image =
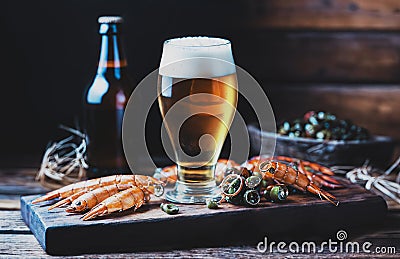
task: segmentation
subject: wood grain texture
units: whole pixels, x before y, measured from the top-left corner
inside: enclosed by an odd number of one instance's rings
[[[8,211],[2,210],[4,211],[0,211],[0,234],[30,234],[31,232],[24,222],[23,221],[21,215],[19,211]]]
[[[342,83],[393,83],[400,82],[400,34],[392,32],[306,32],[280,31],[253,31],[249,30],[236,39],[232,39],[237,66],[241,66],[257,79],[267,83],[272,82],[282,83],[287,82],[297,84],[304,82],[327,83],[337,82]]]
[[[9,199],[0,199],[0,210],[6,209],[9,210],[18,210],[20,209],[20,205],[18,201],[19,200]]]
[[[374,134],[386,135],[400,140],[400,133],[398,130],[400,127],[400,116],[398,116],[398,110],[400,110],[400,86],[396,85],[389,86],[377,85],[372,86],[358,85],[349,86],[337,85],[305,85],[294,87],[288,87],[275,85],[270,87],[266,86],[268,95],[275,113],[276,119],[278,123],[284,120],[291,120],[300,117],[306,112],[310,110],[322,110],[329,111],[344,119],[350,119],[357,124],[367,128]]]
[[[48,191],[44,188],[37,182],[34,179],[37,169],[32,168],[18,169],[0,169],[0,210],[20,210],[20,203],[19,199],[21,195],[41,193]]]
[[[161,252],[148,252],[126,253],[102,254],[88,254],[76,256],[60,257],[47,255],[42,249],[33,235],[4,235],[0,234],[0,258],[21,258],[21,254],[26,258],[93,258],[104,259],[108,258],[112,259],[139,258],[275,258],[279,257],[292,258],[310,258],[310,254],[295,254],[261,253],[257,251],[256,246],[239,246],[215,248],[199,248],[187,250],[173,250]],[[317,254],[312,254],[312,258],[320,259],[323,258],[371,258],[370,254],[361,253],[357,254],[352,254],[340,253],[330,254],[327,252]],[[374,255],[374,258],[393,258],[393,255]]]
[[[158,208],[161,201],[152,201],[135,212],[131,210],[90,221],[82,221],[79,215],[69,215],[62,209],[57,209],[51,212],[47,211],[47,206],[29,204],[35,196],[28,196],[21,199],[21,213],[25,221],[44,249],[51,254],[78,254],[92,252],[114,252],[147,251],[201,247],[244,244],[251,244],[263,239],[266,234],[272,238],[292,238],[296,237],[306,238],[312,235],[323,236],[342,227],[349,229],[368,224],[374,224],[374,220],[379,220],[384,217],[386,210],[386,204],[382,198],[366,191],[357,185],[351,184],[345,181],[346,188],[330,191],[341,203],[337,208],[326,201],[313,196],[303,194],[291,195],[286,202],[278,204],[274,203],[264,203],[254,208],[240,207],[225,203],[219,210],[209,210],[203,205],[179,205],[180,213],[176,215],[167,215]],[[259,222],[276,218],[286,223],[283,225],[260,225]],[[155,231],[162,233],[168,233],[169,238],[161,240],[154,239]],[[69,240],[67,248],[63,244],[65,239]],[[103,236],[112,236],[112,240],[104,239]],[[131,233],[142,233],[136,237]],[[329,225],[325,225],[325,221],[329,221]],[[324,217],[324,221],[318,220]]]
[[[14,235],[6,234],[0,234],[0,258],[19,258],[23,257],[30,258],[44,258],[49,257],[45,252],[40,246],[34,236],[32,235],[12,234]]]
[[[284,1],[276,0],[264,0],[262,1],[249,1],[249,19],[254,27],[288,29],[331,29],[336,30],[340,29],[383,30],[396,30],[400,29],[400,2],[395,0],[381,0],[377,1],[365,0],[288,0]]]
[[[142,258],[162,258],[182,257],[189,258],[202,258],[206,257],[223,258],[275,258],[278,254],[260,253],[256,249],[256,244],[247,246],[236,246],[213,248],[200,248],[185,250],[176,250],[153,252],[122,253],[118,254],[98,254],[75,256],[70,258],[125,258],[129,257]],[[19,258],[23,255],[29,258],[55,258],[46,254],[33,235],[15,234],[10,234],[13,227],[22,223],[22,219],[18,219],[19,212],[9,212],[15,215],[7,219],[2,216],[9,216],[0,211],[0,221],[8,222],[10,226],[5,228],[8,234],[0,233],[0,258]],[[396,246],[399,253],[400,245],[400,224],[398,213],[390,213],[378,228],[369,226],[368,230],[364,229],[348,232],[350,240],[361,242],[370,241],[376,246]],[[342,254],[344,253],[330,254],[326,250],[320,254],[313,254],[312,258],[325,258],[329,256],[339,258],[367,258],[368,254]],[[284,254],[288,258],[309,258],[310,255],[298,254]],[[381,255],[378,257],[388,257],[394,255]]]
[[[310,254],[287,254],[283,255],[276,252],[272,254],[268,253],[260,254],[256,249],[256,243],[246,246],[236,246],[205,248],[197,248],[186,250],[176,250],[145,252],[129,253],[103,254],[89,254],[78,256],[68,257],[71,258],[125,258],[129,257],[140,258],[170,258],[174,257],[195,258],[213,257],[216,258],[276,258],[276,256],[284,256],[287,258],[310,258]],[[47,255],[41,247],[36,239],[33,235],[27,233],[28,229],[24,224],[20,216],[20,211],[0,211],[0,258],[21,258],[21,256],[28,258],[54,258],[54,256]],[[347,230],[349,235],[350,240],[369,241],[373,240],[374,245],[387,244],[400,248],[400,239],[397,237],[400,232],[400,222],[398,212],[388,213],[387,218],[382,221],[376,222],[377,226],[371,225],[365,228],[360,228],[351,230]],[[322,254],[313,254],[312,258],[370,258],[369,254],[330,254],[327,250]],[[385,258],[392,258],[394,255],[374,255],[374,257]],[[159,238],[163,240],[168,238],[165,233],[160,233]],[[6,180],[13,184],[13,176]],[[30,177],[28,173],[26,182],[28,185]],[[325,232],[332,236],[335,232],[329,233],[327,229]],[[0,183],[3,179],[2,175],[0,172]],[[16,179],[22,179],[15,174]],[[34,170],[31,170],[31,174],[34,175]]]
[[[3,167],[0,171],[0,193],[5,195],[9,194],[16,195],[25,195],[38,193],[42,193],[48,191],[48,190],[42,187],[39,182],[35,181],[35,176],[38,169],[34,168],[9,168],[5,169]]]

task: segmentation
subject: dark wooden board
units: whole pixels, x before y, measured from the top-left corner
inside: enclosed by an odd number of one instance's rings
[[[21,198],[21,212],[24,220],[47,253],[56,255],[63,254],[70,254],[167,250],[184,248],[221,246],[225,245],[250,244],[255,245],[266,237],[271,238],[291,239],[295,237],[319,236],[329,233],[333,235],[339,229],[349,229],[381,221],[387,210],[386,204],[382,198],[371,193],[356,185],[349,184],[346,189],[331,191],[341,202],[338,207],[312,196],[301,194],[291,195],[285,203],[276,204],[272,203],[264,203],[255,208],[239,207],[228,204],[217,210],[210,210],[202,205],[179,205],[180,213],[176,215],[168,215],[161,211],[159,207],[160,201],[155,200],[136,211],[130,210],[99,219],[85,222],[81,221],[79,215],[68,215],[62,208],[51,212],[47,212],[47,206],[39,205],[32,205],[29,201],[38,196],[26,196]]]

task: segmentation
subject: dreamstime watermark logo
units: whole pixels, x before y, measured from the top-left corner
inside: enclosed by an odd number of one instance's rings
[[[222,142],[224,137],[222,131],[216,131],[211,124],[207,125],[207,121],[197,118],[206,115],[208,120],[217,121],[229,130],[227,133],[230,138],[230,152],[227,158],[240,162],[247,160],[250,152],[250,139],[244,118],[236,109],[235,104],[227,95],[231,86],[241,99],[245,100],[254,112],[261,130],[267,132],[276,132],[275,117],[269,101],[263,89],[251,75],[238,66],[223,60],[212,58],[192,58],[174,62],[163,67],[163,71],[173,70],[177,67],[181,68],[193,63],[198,64],[211,64],[211,67],[233,67],[234,73],[226,76],[210,77],[201,76],[190,79],[164,76],[158,68],[144,78],[136,87],[127,104],[124,115],[122,131],[122,138],[125,155],[132,172],[153,172],[157,167],[150,154],[146,139],[146,127],[148,120],[158,119],[149,116],[150,110],[157,102],[163,116],[163,122],[160,128],[161,137],[160,142],[169,158],[176,163],[179,155],[179,161],[188,161],[192,159],[206,162],[210,158],[215,159],[214,153],[209,153],[213,150],[218,153],[222,146]],[[261,138],[259,154],[272,156],[275,149],[275,138],[267,139]],[[197,83],[193,80],[199,80],[199,87],[189,85],[189,93],[181,92],[180,87],[187,87],[188,82]],[[208,86],[210,80],[217,82],[215,86]],[[225,84],[228,88],[220,88],[220,84]],[[208,87],[215,87],[216,91],[210,91]],[[196,116],[194,123],[190,124],[190,120]],[[187,150],[195,150],[196,152],[187,152]],[[196,138],[190,137],[191,132]],[[170,70],[167,66],[173,66]],[[199,132],[203,135],[198,137]],[[201,82],[206,84],[201,86]],[[189,124],[189,129],[185,128]]]
[[[342,241],[346,239],[347,239],[347,232],[343,230],[339,230],[336,234],[336,236],[337,240]]]
[[[267,237],[262,241],[257,244],[257,250],[261,253],[271,253],[275,252],[282,253],[327,253],[356,253],[379,254],[396,254],[396,247],[392,246],[378,246],[374,247],[372,243],[367,241],[362,243],[355,241],[345,241],[348,237],[346,230],[339,230],[336,234],[336,241],[331,239],[319,243],[312,241],[299,242],[293,241],[289,243],[282,241],[277,242],[273,241],[269,242]]]

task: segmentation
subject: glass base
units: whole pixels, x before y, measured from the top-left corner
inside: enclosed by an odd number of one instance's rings
[[[188,183],[177,181],[174,190],[170,191],[166,193],[165,197],[168,201],[176,203],[189,204],[205,204],[206,199],[210,198],[217,201],[221,200],[221,193],[220,188],[217,187],[215,181],[211,181],[207,183]]]

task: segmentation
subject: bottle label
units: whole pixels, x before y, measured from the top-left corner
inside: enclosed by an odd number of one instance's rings
[[[104,68],[120,68],[128,66],[126,60],[110,60],[104,61],[104,60],[99,62],[99,67]]]

